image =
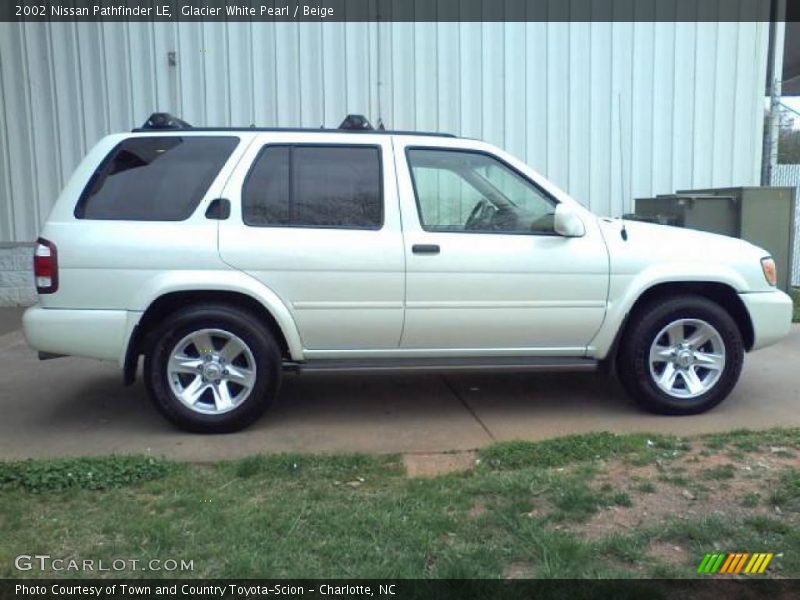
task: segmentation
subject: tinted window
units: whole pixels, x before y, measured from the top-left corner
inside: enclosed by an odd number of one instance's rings
[[[175,221],[187,218],[194,210],[237,144],[238,137],[188,137],[165,136],[130,138],[117,146],[98,169],[83,194],[75,210],[75,217],[93,219],[159,221]]]
[[[383,223],[382,206],[380,153],[377,147],[313,146],[306,145],[278,146],[266,146],[258,156],[244,185],[243,192],[243,219],[249,225],[360,228],[378,229]]]
[[[407,154],[412,174],[421,224],[425,229],[433,231],[462,231],[501,233],[552,233],[555,202],[531,182],[499,160],[484,153],[454,150],[410,149]]]
[[[281,224],[290,222],[289,204],[290,180],[289,170],[290,158],[290,146],[268,146],[261,151],[245,183],[243,191],[243,215],[245,223],[253,225]]]

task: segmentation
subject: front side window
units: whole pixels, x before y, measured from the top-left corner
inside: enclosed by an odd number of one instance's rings
[[[268,145],[263,148],[253,164],[242,190],[243,219],[246,224],[254,226],[278,226],[368,229],[380,229],[383,221],[383,203],[381,189],[380,151],[378,147],[364,146]]]
[[[205,136],[149,136],[129,138],[118,145],[101,164],[84,191],[75,209],[75,217],[82,219],[156,221],[177,221],[189,218],[240,140],[235,137]]]
[[[421,224],[427,231],[501,233],[553,233],[553,217],[556,203],[535,185],[501,161],[485,153],[459,150],[431,149],[408,149],[407,155],[416,194]]]

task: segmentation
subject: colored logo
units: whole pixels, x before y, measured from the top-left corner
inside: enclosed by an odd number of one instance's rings
[[[697,569],[697,573],[708,574],[760,574],[764,572],[775,554],[771,553],[715,553],[713,554],[706,554]]]

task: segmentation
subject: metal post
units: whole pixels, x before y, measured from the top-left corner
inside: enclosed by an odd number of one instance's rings
[[[761,186],[771,186],[772,173],[778,162],[778,146],[780,127],[780,114],[781,84],[783,63],[786,5],[785,0],[772,0],[772,5],[769,35],[769,52],[767,70],[767,80],[770,101],[766,119],[766,125],[764,134],[762,158]]]
[[[780,127],[780,96],[778,89],[780,84],[777,79],[773,79],[770,86],[770,98],[767,118],[767,122],[764,134],[764,154],[762,160],[762,169],[761,186],[769,186],[772,184],[772,174],[778,161],[778,150]]]

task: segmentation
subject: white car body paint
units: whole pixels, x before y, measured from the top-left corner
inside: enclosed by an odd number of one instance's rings
[[[669,227],[626,222],[627,241],[621,237],[622,222],[597,217],[524,163],[491,145],[475,140],[409,135],[246,131],[194,132],[190,130],[111,135],[100,141],[80,164],[59,197],[41,234],[58,248],[59,290],[43,296],[23,317],[28,343],[39,351],[124,362],[132,332],[149,305],[165,293],[204,290],[238,292],[257,300],[272,314],[285,337],[291,360],[385,357],[575,356],[602,359],[607,357],[632,305],[651,286],[671,282],[713,282],[727,285],[740,295],[752,323],[756,349],[775,342],[789,332],[792,300],[766,282],[760,262],[767,252],[741,240]],[[382,156],[384,223],[380,231],[245,226],[241,214],[241,189],[253,159],[265,143],[378,145]],[[587,230],[583,237],[427,232],[420,223],[405,154],[406,147],[458,148],[485,152],[509,164],[579,216]],[[188,220],[173,222],[153,222],[76,219],[74,205],[100,163],[120,141],[138,135],[214,135],[238,137],[240,142]],[[207,204],[221,196],[231,200],[231,217],[222,221],[206,219]],[[435,256],[414,255],[413,244],[439,244],[442,252]]]

